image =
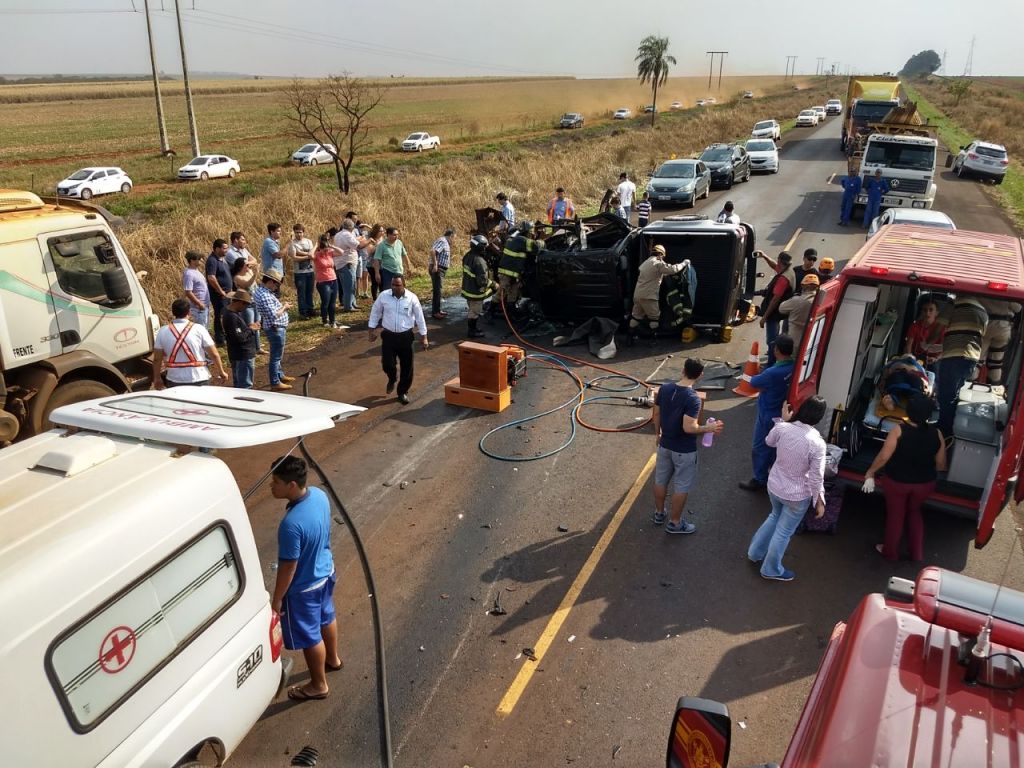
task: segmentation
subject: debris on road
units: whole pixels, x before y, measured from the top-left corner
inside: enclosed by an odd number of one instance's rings
[[[310,767],[315,766],[320,755],[318,750],[311,746],[305,746],[293,757],[290,763],[291,766],[297,766]]]
[[[575,635],[570,635],[567,640],[569,643],[573,643],[575,641],[576,637]]]
[[[399,489],[403,490],[407,488],[409,484],[408,481],[402,481],[399,485]]]
[[[507,611],[501,606],[500,601],[500,592],[494,599],[493,607],[486,612],[488,615],[497,616],[506,615]]]
[[[617,755],[621,750],[622,749],[621,745],[615,745],[612,752],[612,760],[616,759]]]
[[[449,599],[449,594],[445,593],[441,593],[440,596],[441,599],[445,600]]]
[[[560,524],[556,529],[560,532],[568,532],[569,530],[568,526],[564,524]]]
[[[746,722],[742,720],[738,722],[739,727],[742,729],[746,729],[748,727],[747,726]]]
[[[522,654],[528,659],[532,661],[537,661],[537,657],[533,648],[527,647],[522,650]]]
[[[418,652],[425,652],[425,646],[420,645],[418,650],[420,651]]]

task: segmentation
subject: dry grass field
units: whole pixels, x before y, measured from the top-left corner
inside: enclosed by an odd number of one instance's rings
[[[177,164],[159,156],[154,103],[147,83],[100,84],[0,86],[0,136],[0,184],[46,191],[75,169],[92,164],[121,165],[138,185],[169,181],[190,152],[184,103],[179,83],[165,88],[165,113],[172,146],[178,152]],[[650,91],[632,79],[606,80],[543,79],[419,82],[402,80],[400,86],[389,88],[384,104],[374,113],[371,139],[377,152],[392,152],[387,143],[416,130],[430,130],[442,138],[443,146],[455,146],[490,138],[547,130],[564,111],[582,111],[591,123],[609,119],[613,110],[624,105],[636,110],[650,100]],[[285,117],[281,91],[285,81],[241,80],[237,81],[201,81],[194,90],[201,150],[228,154],[240,161],[244,172],[281,167],[304,141],[295,137]],[[782,87],[779,77],[731,77],[709,92],[704,78],[672,78],[659,96],[664,108],[674,99],[692,107],[698,97],[713,96],[722,101],[747,88],[760,95]]]
[[[975,78],[971,89],[958,106],[947,90],[945,79],[934,77],[925,82],[913,81],[908,89],[912,98],[919,98],[919,106],[932,123],[938,126],[941,139],[954,153],[958,147],[976,139],[1002,144],[1006,147],[1011,160],[1004,183],[993,190],[1020,227],[1024,229],[1024,126],[1024,78],[1014,77]]]

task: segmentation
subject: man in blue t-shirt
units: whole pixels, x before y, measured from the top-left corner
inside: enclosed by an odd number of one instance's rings
[[[759,390],[757,402],[757,413],[753,437],[752,455],[753,475],[751,479],[738,484],[742,490],[759,491],[766,488],[769,473],[776,458],[776,449],[767,445],[766,438],[773,427],[777,418],[781,418],[782,408],[788,393],[794,370],[794,338],[784,334],[777,337],[769,353],[774,359],[773,365],[751,378],[750,385]]]
[[[288,698],[296,701],[323,700],[328,694],[326,672],[341,669],[342,661],[338,653],[338,637],[333,595],[336,578],[330,545],[331,519],[330,504],[322,489],[306,486],[307,470],[305,461],[298,457],[286,456],[278,459],[272,465],[271,493],[275,498],[287,500],[286,511],[278,530],[279,563],[271,607],[280,614],[285,647],[291,650],[302,650],[310,673],[310,683],[288,689]]]
[[[696,479],[697,465],[697,434],[720,433],[724,425],[721,421],[700,425],[698,421],[702,403],[693,386],[702,375],[704,367],[701,361],[689,358],[684,363],[682,378],[678,382],[661,385],[656,394],[652,420],[655,426],[657,453],[654,490],[655,504],[653,523],[660,526],[665,523],[667,516],[664,510],[669,483],[672,481],[671,518],[665,528],[668,534],[690,534],[696,532],[696,525],[683,521],[682,517],[689,491]]]

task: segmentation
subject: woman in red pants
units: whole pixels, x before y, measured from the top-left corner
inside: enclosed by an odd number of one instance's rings
[[[934,409],[933,401],[923,395],[913,395],[906,408],[909,422],[895,426],[889,431],[883,447],[867,472],[862,490],[869,493],[874,491],[876,473],[884,467],[885,473],[880,482],[885,498],[887,512],[884,542],[875,547],[887,560],[898,560],[900,541],[906,526],[910,559],[916,562],[924,559],[923,542],[924,534],[922,512],[923,503],[934,490],[937,472],[946,470],[946,450],[942,434],[935,426],[928,423]]]

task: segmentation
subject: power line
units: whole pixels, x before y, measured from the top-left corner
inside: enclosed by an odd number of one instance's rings
[[[796,77],[795,76],[795,65],[797,58],[796,54],[786,56],[787,61],[786,70],[786,74],[785,79],[789,79],[791,75],[790,71],[792,68],[792,76]]]
[[[715,56],[719,56],[719,73],[718,88],[721,89],[722,65],[725,57],[728,53],[728,51],[706,51],[706,54],[711,56],[710,63],[708,89],[710,90],[713,75]]]

